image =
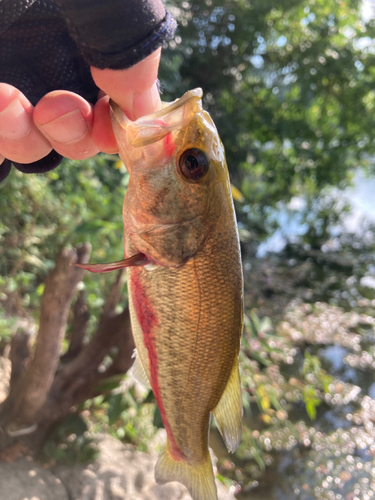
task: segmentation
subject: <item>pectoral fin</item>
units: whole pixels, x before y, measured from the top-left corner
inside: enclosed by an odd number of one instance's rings
[[[237,359],[236,359],[226,387],[219,402],[213,411],[216,423],[226,445],[228,451],[233,452],[237,449],[241,440],[242,428],[242,400],[240,382],[238,363]]]
[[[135,359],[134,363],[132,367],[131,374],[134,380],[135,380],[143,385],[147,388],[151,388],[150,383],[147,376],[145,368],[143,366],[136,349],[135,348],[133,356]]]
[[[104,273],[109,272],[123,268],[133,266],[142,266],[149,262],[148,258],[141,252],[126,259],[110,263],[96,264],[81,264],[75,263],[74,266],[87,270],[94,273]]]

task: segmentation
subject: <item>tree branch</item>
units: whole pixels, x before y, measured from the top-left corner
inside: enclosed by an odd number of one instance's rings
[[[65,367],[58,372],[50,391],[50,396],[38,415],[38,421],[42,424],[31,434],[25,436],[22,441],[31,449],[37,449],[40,445],[49,429],[64,418],[70,412],[72,407],[98,395],[98,384],[105,379],[114,375],[124,373],[129,369],[133,362],[131,357],[134,349],[134,343],[131,331],[129,312],[126,308],[122,313],[111,318],[106,325],[110,330],[107,330],[102,322],[103,330],[100,331],[95,343],[90,345],[92,349],[83,351],[73,362],[69,364],[70,370]],[[98,370],[98,358],[102,359],[116,343],[118,340],[121,346],[111,366],[104,373]],[[96,358],[95,363],[86,362],[90,354],[99,344],[99,337],[102,341],[100,349],[102,354]],[[74,365],[75,370],[72,370],[70,365]],[[106,346],[106,339],[110,341]]]
[[[129,311],[126,308],[121,314],[106,316],[102,315],[95,335],[91,341],[72,362],[63,367],[59,372],[53,385],[52,390],[53,394],[65,394],[70,393],[72,389],[72,381],[74,381],[74,389],[77,390],[79,386],[86,387],[94,384],[100,381],[103,377],[99,370],[99,368],[105,356],[109,354],[112,348],[117,347],[123,336],[131,336]]]
[[[30,347],[30,332],[24,331],[17,331],[15,335],[12,337],[10,347],[9,358],[11,362],[11,374],[10,385],[14,384],[24,370],[27,361],[31,354]]]
[[[112,286],[105,303],[103,310],[102,316],[109,316],[115,313],[115,309],[119,302],[124,285],[126,276],[125,269],[121,269],[118,273],[115,281]]]
[[[54,270],[47,279],[41,310],[41,320],[34,359],[12,386],[10,395],[0,409],[0,448],[11,445],[16,439],[20,440],[31,449],[38,449],[50,429],[65,418],[74,406],[98,394],[98,383],[113,375],[125,373],[133,363],[132,356],[134,345],[131,329],[129,312],[127,308],[120,314],[114,313],[120,299],[125,277],[123,272],[118,273],[106,300],[94,337],[86,347],[81,346],[88,319],[82,293],[78,298],[74,308],[74,324],[71,343],[69,350],[78,354],[71,360],[58,366],[61,338],[65,330],[70,303],[77,285],[81,278],[83,270],[70,266],[78,258],[81,263],[88,259],[89,247],[83,247],[77,256],[73,251],[64,251],[59,257]],[[112,363],[106,370],[102,370],[104,357],[113,354],[113,348],[118,348]]]
[[[71,405],[95,395],[95,386],[104,379],[115,374],[126,373],[132,364],[131,358],[134,348],[134,342],[131,330],[129,312],[127,308],[120,314],[115,314],[115,310],[121,296],[125,278],[125,274],[122,269],[117,275],[106,300],[98,325],[96,332],[90,343],[71,362],[60,369],[51,388],[51,392],[58,398],[63,394],[66,403]],[[113,362],[105,372],[101,371],[100,366],[105,358],[115,346],[119,349]]]
[[[123,326],[123,331],[121,336],[119,340],[119,350],[112,363],[103,375],[103,379],[115,375],[122,373],[126,373],[130,369],[133,364],[134,360],[132,357],[135,347],[134,339],[132,334],[130,322],[130,314],[127,317],[127,322]]]
[[[135,347],[130,322],[130,317],[128,308],[112,319],[107,325],[116,333],[116,341],[110,347],[114,346],[118,347],[118,351],[111,365],[105,371],[93,370],[87,370],[85,383],[80,386],[77,384],[75,391],[72,395],[75,404],[90,398],[95,397],[98,393],[96,388],[100,382],[113,375],[124,374],[129,370],[133,363],[132,355]],[[105,336],[101,337],[105,342]],[[106,350],[108,355],[109,349]]]
[[[90,317],[85,298],[85,292],[81,290],[73,308],[73,318],[72,329],[68,351],[61,357],[61,362],[66,363],[70,361],[76,357],[82,349],[85,336],[87,331],[87,327]]]
[[[41,305],[41,314],[34,358],[27,368],[11,388],[9,398],[13,408],[12,414],[19,416],[16,422],[12,422],[13,426],[32,425],[37,414],[44,404],[53,381],[58,363],[61,346],[61,341],[64,336],[70,304],[77,286],[83,275],[83,270],[70,265],[76,262],[87,263],[92,245],[86,244],[78,248],[77,252],[72,249],[64,249],[57,259],[55,269],[48,275]]]

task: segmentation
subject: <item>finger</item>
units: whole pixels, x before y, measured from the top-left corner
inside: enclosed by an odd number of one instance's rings
[[[99,151],[92,138],[93,108],[87,101],[77,94],[67,91],[53,91],[43,97],[35,107],[33,117],[35,124],[57,152],[66,157],[73,159],[84,159],[93,156]]]
[[[109,105],[109,96],[104,96],[97,101],[94,108],[94,118],[92,132],[92,137],[94,142],[100,151],[111,154],[118,153],[118,148],[117,143],[112,129]]]
[[[159,91],[156,83],[160,58],[161,49],[158,50],[142,61],[130,68],[125,70],[111,70],[109,69],[101,70],[97,68],[91,67],[91,72],[97,86],[112,98],[126,113],[129,118],[134,120],[142,116],[156,111],[161,108],[161,101]]]
[[[52,148],[46,139],[35,126],[32,119],[33,107],[31,103],[19,90],[12,86],[4,83],[0,83],[0,146],[1,156],[19,163],[30,163],[39,160],[48,154]]]

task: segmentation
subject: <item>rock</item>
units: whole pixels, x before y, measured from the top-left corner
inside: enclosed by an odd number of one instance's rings
[[[48,471],[30,459],[25,459],[10,463],[0,463],[0,500],[153,500],[192,500],[185,487],[176,481],[163,485],[156,485],[154,478],[154,468],[157,457],[156,453],[152,455],[140,452],[130,445],[125,445],[108,435],[95,435],[100,454],[96,461],[83,465],[70,466],[66,465],[58,465]],[[219,500],[235,500],[234,496],[228,492],[222,484],[217,482]]]
[[[85,465],[77,466],[58,465],[53,468],[53,472],[61,481],[68,491],[70,500],[192,500],[185,487],[177,482],[172,482],[165,485],[156,485],[154,477],[154,468],[158,454],[151,455],[137,451],[131,445],[125,445],[108,435],[98,435],[97,442],[100,453],[96,461]],[[222,484],[217,482],[219,500],[235,500],[234,496],[228,492]]]
[[[42,467],[31,460],[23,460],[12,463],[0,463],[0,500],[70,500],[66,488],[61,484],[61,480],[56,477]]]

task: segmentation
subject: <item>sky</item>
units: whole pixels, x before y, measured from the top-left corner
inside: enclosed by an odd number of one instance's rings
[[[363,0],[362,4],[363,4],[362,8],[362,12],[364,20],[367,21],[375,17],[375,0]]]

